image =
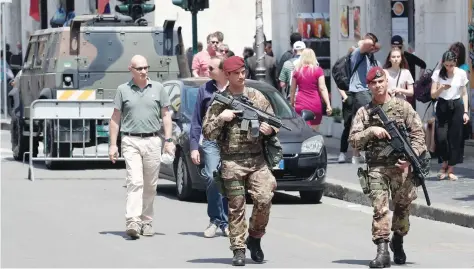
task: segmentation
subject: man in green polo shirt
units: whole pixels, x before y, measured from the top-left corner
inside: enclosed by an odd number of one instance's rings
[[[161,83],[148,79],[148,71],[149,67],[146,59],[142,56],[137,55],[132,58],[129,69],[133,77],[130,81],[119,86],[114,99],[114,110],[110,124],[110,138],[109,157],[114,164],[118,154],[117,140],[119,128],[121,132],[121,140],[122,154],[125,160],[127,173],[126,180],[127,189],[126,212],[126,233],[133,239],[139,238],[139,234],[146,236],[153,236],[152,220],[154,215],[153,204],[156,193],[161,156],[162,142],[158,134],[163,124],[165,138],[164,151],[174,156],[175,147],[172,138],[172,127],[171,112],[167,109],[170,104],[169,98]]]

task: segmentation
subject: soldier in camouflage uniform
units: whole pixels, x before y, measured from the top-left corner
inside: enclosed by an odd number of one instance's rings
[[[379,67],[373,67],[366,76],[367,84],[373,95],[372,102],[358,110],[352,124],[349,139],[352,146],[361,151],[366,151],[366,156],[368,169],[365,175],[367,191],[371,199],[374,210],[372,226],[372,240],[377,246],[377,254],[375,259],[370,262],[369,267],[374,268],[390,267],[390,254],[388,250],[388,244],[394,254],[394,263],[403,265],[406,261],[406,256],[403,249],[403,237],[409,232],[409,206],[417,198],[416,189],[412,180],[412,175],[410,171],[410,163],[401,159],[404,157],[392,152],[389,143],[390,136],[383,126],[382,122],[377,115],[370,116],[371,110],[380,104],[390,120],[394,120],[400,128],[404,126],[408,133],[413,149],[418,156],[426,151],[424,134],[420,117],[408,102],[402,99],[391,97],[387,90],[388,81],[383,69]],[[394,206],[393,219],[389,217],[389,192],[393,201]],[[393,235],[390,242],[390,234],[393,230]]]
[[[208,140],[216,140],[221,150],[221,177],[223,181],[224,191],[228,199],[229,223],[231,249],[235,255],[232,262],[234,266],[245,266],[245,243],[250,251],[252,260],[256,262],[262,262],[265,257],[260,245],[261,238],[264,234],[269,218],[271,203],[276,185],[276,181],[269,168],[263,156],[262,140],[263,136],[275,136],[278,130],[263,122],[260,125],[260,134],[258,138],[252,137],[249,131],[240,131],[240,122],[236,116],[237,111],[226,109],[225,105],[215,100],[209,108],[203,122],[203,137]],[[245,76],[245,71],[244,61],[241,57],[233,56],[225,60],[223,68],[229,80],[229,86],[222,94],[237,98],[243,95],[249,98],[253,102],[254,106],[270,114],[274,115],[272,107],[264,95],[257,90],[244,86]],[[245,207],[246,201],[245,188],[246,186],[253,200],[253,209],[248,230],[249,236],[246,242],[245,238],[247,227],[245,216]]]

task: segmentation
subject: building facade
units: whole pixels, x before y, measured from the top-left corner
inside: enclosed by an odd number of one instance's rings
[[[376,34],[380,41],[382,48],[375,56],[383,64],[390,49],[390,41],[392,36],[397,34],[404,37],[406,49],[410,50],[427,63],[428,68],[432,69],[452,43],[460,41],[469,49],[468,34],[468,25],[471,21],[472,13],[472,0],[367,0],[274,0],[272,6],[273,40],[275,53],[279,58],[289,47],[289,36],[291,32],[298,31],[298,13],[319,13],[329,9],[330,17],[330,66],[347,53],[350,47],[355,45],[365,33],[370,32]],[[342,106],[340,94],[336,91],[331,90],[331,99],[333,108]],[[422,117],[427,105],[417,102],[417,111]],[[337,89],[334,82],[331,78],[331,89]],[[316,55],[325,54],[325,50],[320,51],[316,50]],[[310,46],[311,42],[306,41]],[[417,78],[419,73],[417,68]]]
[[[36,30],[50,27],[50,21],[59,7],[63,7],[68,12],[74,9],[75,15],[97,13],[101,8],[102,3],[109,3],[111,14],[115,13],[114,7],[121,2],[117,0],[13,0],[13,4],[8,5],[6,12],[7,30],[7,43],[11,44],[12,50],[16,53],[14,44],[18,42],[26,44],[30,34]],[[255,19],[255,0],[245,0],[237,5],[235,0],[210,0],[210,8],[198,13],[198,41],[205,43],[207,35],[212,32],[219,31],[223,32],[225,37],[224,41],[236,55],[242,55],[244,47],[253,47],[256,24]],[[183,26],[183,37],[186,49],[192,46],[192,34],[191,13],[173,5],[171,0],[152,0],[156,7],[154,12],[145,16],[151,25],[162,26],[165,20],[176,20],[176,26]],[[265,0],[263,4],[263,14],[264,30],[267,40],[272,40],[271,1]],[[23,54],[26,50],[26,45],[24,45]]]

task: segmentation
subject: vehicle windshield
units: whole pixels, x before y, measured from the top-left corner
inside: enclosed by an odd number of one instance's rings
[[[272,91],[261,91],[270,102],[274,111],[275,115],[280,118],[294,118],[294,114],[293,111],[287,102],[283,98],[279,93]],[[185,87],[184,91],[186,96],[185,106],[185,110],[186,114],[192,115],[194,110],[196,101],[197,101],[198,89],[197,87]]]

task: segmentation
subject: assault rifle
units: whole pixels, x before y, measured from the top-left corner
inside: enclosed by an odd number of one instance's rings
[[[429,174],[429,159],[424,159],[417,157],[409,141],[408,133],[404,130],[401,132],[398,128],[393,120],[389,120],[387,116],[381,107],[377,106],[371,113],[371,116],[377,114],[382,121],[385,129],[389,134],[391,138],[390,141],[390,145],[393,149],[396,152],[404,154],[404,155],[413,168],[414,179],[414,183],[417,187],[421,185],[423,190],[424,195],[428,206],[432,205],[431,204],[430,200],[425,183],[425,179]]]
[[[245,96],[243,96],[238,99],[231,97],[227,97],[217,92],[214,96],[214,100],[222,103],[228,106],[232,109],[242,111],[242,112],[237,114],[238,118],[242,120],[240,129],[244,131],[248,131],[250,126],[250,132],[253,137],[259,137],[259,132],[260,122],[265,122],[274,127],[279,128],[283,128],[291,131],[291,129],[284,125],[280,119],[261,110],[253,106],[253,103]]]

